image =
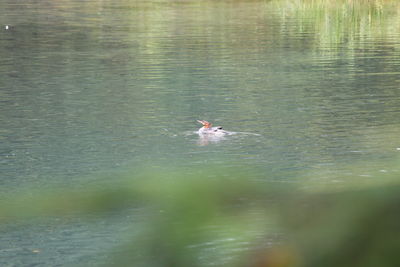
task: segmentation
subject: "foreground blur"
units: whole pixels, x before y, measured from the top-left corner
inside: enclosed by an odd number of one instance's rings
[[[186,175],[184,170],[167,173],[150,172],[139,175],[120,175],[124,177],[110,177],[111,182],[82,189],[54,190],[5,197],[0,205],[1,224],[17,223],[29,224],[37,218],[64,217],[78,217],[82,219],[95,220],[111,214],[125,214],[139,209],[146,214],[145,220],[132,226],[132,232],[126,231],[131,241],[118,244],[113,251],[108,251],[110,262],[99,262],[95,264],[122,266],[130,265],[135,266],[398,266],[400,260],[397,253],[400,246],[398,242],[400,235],[398,230],[400,199],[400,185],[396,182],[397,174],[374,178],[376,183],[354,189],[354,183],[348,182],[323,188],[314,188],[308,184],[286,185],[252,179],[252,174],[245,175],[238,170],[214,168],[205,171]]]

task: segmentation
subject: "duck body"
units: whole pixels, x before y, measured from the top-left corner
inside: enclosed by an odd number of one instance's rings
[[[200,135],[215,136],[223,136],[228,134],[228,132],[222,129],[224,128],[220,127],[222,126],[212,127],[212,124],[207,121],[203,120],[199,120],[197,121],[203,125],[198,131],[199,136]]]

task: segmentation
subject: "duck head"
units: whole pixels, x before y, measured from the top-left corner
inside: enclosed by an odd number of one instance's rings
[[[204,128],[210,129],[212,127],[212,123],[209,122],[204,120],[197,120],[198,122],[202,124]]]

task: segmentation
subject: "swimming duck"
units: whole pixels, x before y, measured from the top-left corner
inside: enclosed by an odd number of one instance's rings
[[[212,127],[212,123],[209,122],[204,120],[196,120],[204,126],[198,130],[198,134],[201,135],[207,135],[218,136],[222,136],[228,134],[228,132],[222,129],[224,128],[220,127],[222,126]]]

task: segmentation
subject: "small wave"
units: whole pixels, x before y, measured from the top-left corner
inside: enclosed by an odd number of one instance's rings
[[[262,136],[261,134],[248,132],[239,132],[229,131],[225,131],[225,136],[234,135],[238,135],[255,136]],[[197,135],[199,134],[198,131],[187,131],[182,134],[185,136]]]
[[[244,135],[258,136],[262,136],[263,135],[255,133],[247,132],[232,132],[232,133]]]

